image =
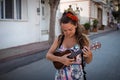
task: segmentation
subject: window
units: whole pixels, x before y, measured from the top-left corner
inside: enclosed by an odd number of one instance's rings
[[[14,18],[14,14],[13,9],[14,5],[13,4],[13,0],[5,0],[5,4],[7,4],[3,7],[5,7],[5,17],[6,19],[10,19]]]
[[[26,3],[27,5],[27,0],[0,0],[0,19],[13,19],[18,20],[25,19],[27,18],[22,15],[24,14],[26,17],[27,15],[27,7]],[[24,7],[24,8],[23,9],[23,7]],[[24,11],[25,12],[23,12],[23,11]]]
[[[44,16],[44,6],[42,6],[42,16]]]
[[[42,15],[42,19],[45,20],[45,1],[43,0],[41,0],[41,7]]]
[[[21,0],[16,0],[16,6],[17,4],[16,9],[16,15],[17,19],[21,19]]]

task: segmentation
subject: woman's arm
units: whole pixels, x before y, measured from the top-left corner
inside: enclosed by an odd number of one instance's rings
[[[53,54],[55,51],[58,45],[58,39],[55,39],[52,45],[48,51],[46,55],[46,57],[48,60],[55,61],[59,61],[59,57],[53,55]]]
[[[48,60],[55,61],[62,63],[65,65],[69,66],[69,65],[74,63],[75,60],[74,59],[70,59],[66,57],[69,55],[71,54],[67,54],[63,56],[59,57],[60,56],[56,56],[52,53],[54,53],[58,46],[58,39],[56,39],[49,50],[48,51],[46,55],[46,57]]]

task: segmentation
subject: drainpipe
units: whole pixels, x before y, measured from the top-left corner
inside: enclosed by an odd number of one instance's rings
[[[89,0],[89,21],[90,23],[91,15],[91,0]]]

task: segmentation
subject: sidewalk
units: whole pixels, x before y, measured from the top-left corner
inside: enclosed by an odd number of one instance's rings
[[[42,42],[39,42],[26,45],[18,46],[19,47],[14,47],[6,49],[0,50],[0,63],[2,63],[13,59],[22,57],[34,54],[38,52],[39,52],[49,49],[50,46],[48,42],[46,41]],[[98,30],[98,32],[89,32],[91,33],[87,36],[89,37],[99,34],[111,31],[112,31],[116,30],[112,28],[105,28],[105,30]]]
[[[22,57],[34,54],[38,52],[44,51],[45,50],[49,48],[50,46],[48,42],[46,41],[42,42],[38,42],[29,44],[16,47],[9,48],[0,50],[0,63],[2,63],[13,59]]]

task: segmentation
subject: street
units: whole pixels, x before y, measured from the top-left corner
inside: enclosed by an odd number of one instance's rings
[[[108,34],[97,37],[91,40],[91,42],[96,41],[102,42],[100,43],[102,44],[101,48],[93,51],[93,59],[91,63],[86,65],[85,69],[87,73],[87,80],[120,80],[120,67],[119,69],[120,63],[119,61],[120,57],[120,47],[119,49],[120,41],[120,29],[119,31],[115,31]],[[52,62],[49,61],[44,58],[39,60],[23,66],[17,68],[7,73],[0,75],[0,80],[54,80],[54,78],[55,70],[53,65]]]

